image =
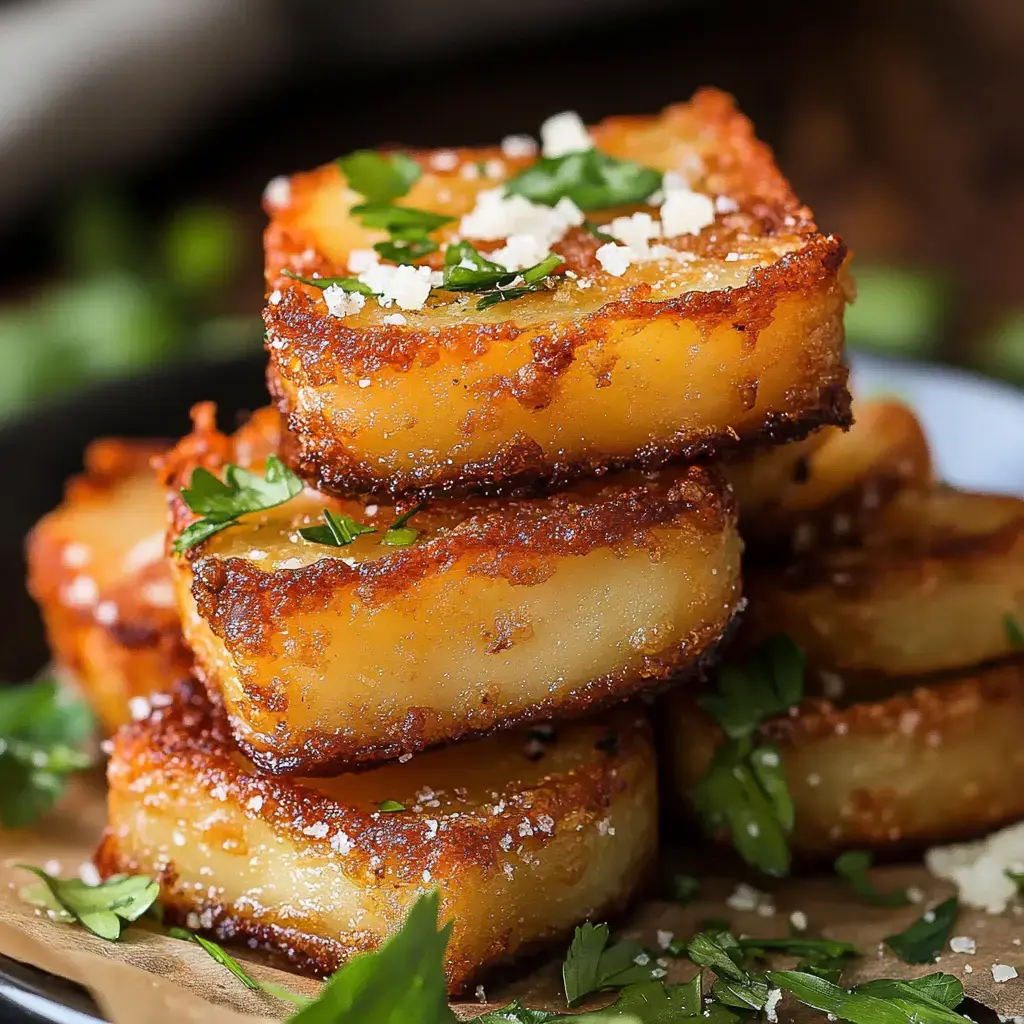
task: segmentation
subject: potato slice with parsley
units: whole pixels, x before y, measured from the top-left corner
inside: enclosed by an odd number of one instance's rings
[[[930,451],[922,428],[912,410],[896,400],[879,399],[857,401],[855,423],[847,432],[831,427],[823,428],[802,441],[766,450],[728,463],[725,469],[736,493],[740,509],[742,535],[756,558],[765,555],[783,555],[827,543],[851,543],[870,529],[887,503],[901,490],[923,490],[933,483]]]
[[[266,201],[271,220],[265,236],[269,383],[291,431],[290,464],[327,491],[438,494],[552,485],[615,468],[656,468],[671,459],[713,456],[746,445],[793,440],[821,424],[849,424],[849,398],[842,358],[843,310],[851,289],[845,275],[846,248],[837,237],[821,234],[729,96],[708,89],[656,116],[611,118],[590,130],[594,151],[540,159],[493,149],[377,154],[377,171],[365,152],[274,184]],[[394,271],[395,245],[413,246],[416,270]],[[506,275],[478,270],[480,259],[526,268]],[[457,238],[478,254],[444,266]],[[375,244],[389,261],[385,272],[369,267]],[[559,259],[551,270],[540,257],[547,251]]]
[[[225,704],[236,739],[246,754],[271,773],[326,774],[345,764],[376,762],[533,720],[579,716],[696,668],[714,647],[739,605],[739,543],[729,487],[712,471],[693,467],[664,471],[654,478],[626,475],[547,498],[436,501],[411,517],[395,546],[390,525],[411,508],[329,498],[307,489],[265,511],[247,514],[175,559],[174,572],[184,631],[203,678]],[[221,484],[205,471],[244,483],[259,479],[278,443],[279,417],[272,409],[258,414],[232,438],[216,432],[209,407],[198,411],[195,431],[167,458],[167,472],[173,493],[200,477],[215,510]],[[175,499],[173,538],[196,529],[197,517],[179,496]],[[325,507],[352,536],[340,543],[326,534]]]
[[[428,889],[439,890],[441,921],[454,920],[444,964],[452,992],[462,990],[482,968],[548,940],[563,939],[581,919],[603,916],[628,901],[657,854],[657,793],[655,763],[648,722],[636,708],[537,732],[513,732],[419,756],[408,762],[328,779],[285,780],[264,775],[238,755],[226,725],[198,692],[183,691],[173,705],[155,710],[150,720],[130,725],[117,736],[109,765],[109,825],[96,862],[104,876],[125,872],[158,875],[166,919],[226,940],[278,950],[301,967],[329,974],[354,954],[376,947],[400,927],[410,906]]]
[[[179,675],[187,674],[192,660],[181,642],[179,619],[164,552],[167,516],[165,491],[150,466],[150,459],[167,449],[169,443],[107,439],[92,442],[85,454],[86,472],[69,481],[62,505],[39,521],[27,541],[28,586],[43,615],[49,643],[56,662],[82,690],[109,733],[129,719],[132,698],[142,701]]]
[[[792,713],[774,718],[760,727],[759,740],[774,744],[781,757],[796,818],[789,845],[795,855],[814,858],[856,848],[896,848],[984,835],[1001,825],[1024,817],[1024,789],[1020,784],[1024,753],[1020,740],[1024,727],[1024,658],[1009,663],[975,669],[896,691],[891,683],[886,694],[844,707],[824,700],[806,700]],[[687,694],[672,695],[664,709],[672,741],[672,770],[677,792],[686,797],[707,768],[722,732]]]
[[[898,678],[957,670],[1014,655],[1013,622],[1024,623],[1024,501],[1013,497],[966,493],[947,488],[902,491],[886,506],[858,544],[806,551],[785,568],[747,571],[744,582],[750,603],[744,618],[743,637],[750,643],[778,633],[787,633],[806,652],[810,669],[809,686],[845,687],[851,694],[865,692],[880,676]]]

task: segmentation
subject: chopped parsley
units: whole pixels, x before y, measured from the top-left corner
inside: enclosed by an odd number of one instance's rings
[[[710,832],[728,828],[734,847],[748,863],[771,875],[788,874],[791,859],[787,841],[794,824],[794,808],[788,789],[781,753],[776,745],[758,742],[756,731],[765,720],[785,712],[803,698],[804,656],[787,635],[768,639],[742,666],[724,665],[717,674],[717,691],[701,699],[701,706],[715,718],[725,734],[704,776],[698,781],[693,794],[695,808]]]
[[[662,173],[632,161],[615,158],[593,148],[588,150],[569,153],[559,157],[543,157],[507,181],[506,188],[509,193],[521,195],[537,203],[553,206],[562,198],[569,198],[582,210],[606,208],[636,204],[647,200],[662,184]]]
[[[281,272],[283,276],[323,290],[329,287],[336,286],[347,292],[361,294],[365,296],[374,296],[374,292],[369,286],[353,277],[327,277],[309,278],[298,275],[284,267]]]
[[[1024,650],[1024,628],[1018,620],[1012,615],[1007,614],[1004,618],[1004,626],[1006,635],[1011,648],[1019,650]]]
[[[349,545],[359,536],[378,532],[373,528],[359,523],[351,517],[333,512],[323,507],[322,514],[326,524],[300,528],[297,532],[306,541],[328,546],[339,547]]]
[[[588,994],[610,988],[620,988],[640,982],[652,980],[652,972],[659,970],[654,959],[637,940],[627,939],[609,945],[610,932],[607,924],[593,925],[588,922],[576,928],[562,970],[564,992],[568,1007],[575,1007]]]
[[[116,877],[93,887],[76,878],[61,880],[34,866],[20,864],[16,866],[35,874],[41,881],[41,885],[26,887],[21,896],[31,904],[54,913],[58,919],[77,921],[98,937],[111,941],[118,940],[126,924],[136,921],[153,906],[159,894],[159,882],[145,875]]]
[[[397,517],[385,533],[380,541],[381,545],[397,547],[409,546],[414,543],[420,531],[413,527],[408,526],[410,519],[425,509],[425,504],[421,502],[408,511]]]
[[[483,293],[476,305],[476,309],[485,309],[495,304],[541,290],[554,270],[561,266],[564,260],[556,254],[550,254],[537,264],[521,270],[511,271],[499,264],[487,259],[468,241],[450,244],[445,253],[444,278],[442,288],[449,291]]]
[[[273,454],[267,458],[264,477],[230,463],[225,467],[223,481],[203,467],[194,469],[189,487],[182,489],[181,494],[190,509],[203,517],[183,530],[175,542],[173,549],[176,554],[181,554],[219,532],[235,524],[240,516],[273,508],[297,496],[302,490],[302,481]]]
[[[834,863],[836,873],[848,882],[853,890],[863,901],[872,905],[894,907],[909,905],[911,901],[905,889],[886,892],[882,892],[875,888],[868,878],[868,872],[872,866],[873,858],[870,852],[853,850],[841,854]]]
[[[367,202],[386,202],[406,195],[423,173],[417,162],[403,153],[398,152],[383,154],[368,150],[359,150],[337,159],[337,164],[345,176],[349,187],[366,198]]]
[[[393,799],[385,799],[378,804],[378,811],[385,813],[392,813],[406,810],[405,804]]]
[[[885,937],[884,941],[905,963],[912,964],[932,963],[942,950],[952,931],[959,911],[959,903],[956,897],[952,897],[933,909],[928,911],[913,923],[903,932]]]
[[[94,720],[87,705],[48,679],[28,684],[0,687],[0,827],[15,828],[30,825],[49,810],[63,793],[70,773],[92,766],[92,757],[82,749],[94,729]]]

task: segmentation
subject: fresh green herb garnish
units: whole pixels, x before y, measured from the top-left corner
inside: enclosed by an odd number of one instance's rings
[[[174,927],[167,932],[171,937],[199,945],[215,961],[223,966],[247,988],[254,991],[262,991],[300,1007],[307,1005],[312,1001],[307,997],[271,982],[261,982],[251,977],[245,969],[218,944],[186,929]]]
[[[634,162],[613,157],[592,148],[555,158],[543,157],[507,181],[506,188],[509,193],[522,195],[534,202],[552,206],[563,198],[569,198],[582,210],[616,207],[643,202],[662,186],[662,173]]]
[[[412,545],[419,534],[419,530],[407,525],[412,517],[422,511],[425,507],[425,503],[419,503],[407,512],[397,517],[385,533],[380,542],[382,545],[399,547]]]
[[[1020,872],[1009,869],[1005,869],[1004,872],[1005,876],[1017,886],[1018,891],[1018,895],[1024,894],[1024,872]]]
[[[371,296],[375,294],[371,288],[354,277],[331,277],[309,278],[301,276],[283,267],[281,274],[286,277],[307,285],[315,287],[322,290],[332,286],[337,286],[350,293],[354,292],[366,296]]]
[[[596,239],[602,242],[608,243],[609,242],[614,243],[618,241],[614,236],[610,235],[605,232],[601,231],[596,223],[586,218],[583,223],[583,227]]]
[[[542,1010],[536,1010],[525,1007],[516,999],[507,1006],[494,1010],[472,1019],[473,1024],[545,1024],[558,1020],[559,1014]]]
[[[955,978],[945,975],[933,975],[920,980],[928,984],[892,981],[871,982],[851,990],[842,989],[828,980],[797,971],[769,971],[768,978],[773,985],[792,994],[801,1002],[852,1024],[965,1024],[966,1018],[954,1012],[955,1004],[944,1003],[934,997],[941,991],[950,1000],[956,997],[958,983]]]
[[[657,970],[654,960],[639,942],[629,939],[609,945],[610,932],[607,924],[594,925],[586,923],[577,927],[562,969],[564,991],[568,1006],[574,1007],[588,994],[609,988],[618,988],[652,979],[652,970]]]
[[[328,546],[339,547],[349,545],[359,536],[377,532],[374,528],[361,524],[348,516],[335,513],[324,507],[322,514],[326,524],[300,528],[297,532],[304,539],[311,542]]]
[[[747,862],[772,875],[785,875],[791,862],[787,839],[795,820],[780,750],[773,744],[757,742],[756,731],[764,721],[787,710],[803,698],[804,655],[787,636],[777,636],[766,641],[743,666],[727,665],[718,671],[716,693],[703,697],[700,705],[714,717],[725,734],[708,769],[695,788],[693,801],[708,830],[715,832],[727,826],[736,849]]]
[[[406,809],[404,804],[393,799],[385,799],[378,804],[378,811],[385,813],[391,813],[403,811]]]
[[[1009,643],[1012,648],[1020,650],[1024,650],[1024,629],[1014,616],[1007,614],[1004,619],[1004,625],[1007,638]]]
[[[873,858],[870,852],[853,850],[843,853],[836,859],[834,866],[836,873],[847,881],[859,897],[867,903],[878,906],[887,906],[892,907],[909,905],[911,901],[905,889],[886,892],[878,891],[868,878],[868,872],[872,866]]]
[[[16,866],[37,875],[60,910],[94,934],[109,941],[117,941],[125,924],[133,922],[149,910],[159,895],[159,883],[147,876],[126,876],[112,879],[93,887],[76,878],[61,880],[34,866],[21,864]],[[39,890],[33,887],[25,891],[25,899],[34,905],[54,909]]]
[[[359,955],[349,961],[326,982],[318,998],[289,1018],[289,1024],[415,1024],[456,1024],[456,1019],[448,1004],[443,959],[452,926],[451,921],[438,931],[437,923],[439,900],[437,892],[433,891],[422,896],[411,909],[402,928],[376,951]]]
[[[923,915],[901,933],[885,937],[884,942],[907,964],[921,964],[933,962],[942,950],[952,931],[959,909],[959,903],[956,897],[952,897]]]
[[[273,454],[267,458],[264,477],[230,463],[224,468],[224,482],[203,467],[194,469],[189,487],[182,489],[181,494],[189,508],[204,518],[188,526],[178,537],[173,547],[174,553],[181,554],[219,532],[235,524],[238,518],[245,514],[263,511],[276,507],[297,496],[302,490],[302,481]]]
[[[94,730],[94,720],[87,705],[50,681],[38,682],[0,688],[0,825],[10,828],[28,826],[48,811],[63,793],[70,773],[87,768],[92,764],[92,758],[80,749]]]
[[[386,202],[406,195],[422,174],[420,166],[415,160],[400,152],[382,154],[369,150],[359,150],[337,159],[337,163],[347,180],[349,187],[364,196],[368,202]]]
[[[545,259],[531,267],[516,271],[510,271],[501,265],[487,259],[469,242],[463,241],[449,246],[445,253],[444,281],[441,287],[450,291],[462,292],[485,293],[477,302],[476,308],[481,309],[540,290],[551,273],[565,261],[556,254],[549,254]]]
[[[409,264],[424,256],[434,252],[439,248],[438,244],[424,234],[407,230],[408,237],[393,235],[391,240],[378,242],[373,245],[373,249],[383,258],[398,264]]]
[[[848,942],[823,938],[807,938],[795,936],[765,939],[753,938],[737,940],[739,947],[746,955],[756,956],[762,953],[775,952],[797,957],[832,958],[861,955],[861,951],[853,944]]]
[[[746,971],[744,966],[746,951],[730,932],[703,932],[694,937],[687,946],[687,955],[698,966],[711,968],[718,977],[712,988],[713,995],[726,1005],[742,1009],[763,1009],[770,990],[762,975]]]
[[[672,899],[679,904],[685,905],[692,902],[698,897],[700,890],[700,882],[696,877],[683,873],[677,873],[672,877],[670,885],[670,894]]]

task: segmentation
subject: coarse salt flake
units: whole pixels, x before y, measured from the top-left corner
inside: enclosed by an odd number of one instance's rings
[[[972,954],[976,953],[976,942],[972,937],[966,936],[953,936],[949,941],[949,946],[952,952],[963,954]]]
[[[326,838],[330,830],[329,826],[324,822],[318,822],[302,829],[303,834],[316,839],[321,839]]]
[[[993,979],[995,983],[1004,983],[1018,977],[1018,972],[1013,966],[1001,964],[993,964],[991,968]]]
[[[351,273],[356,274],[361,274],[380,264],[379,256],[375,250],[371,249],[357,249],[351,251],[348,256],[348,268]]]
[[[333,850],[342,855],[347,855],[351,850],[353,846],[351,839],[344,831],[340,830],[329,839],[329,844]]]

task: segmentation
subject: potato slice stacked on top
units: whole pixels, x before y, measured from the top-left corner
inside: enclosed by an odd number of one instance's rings
[[[847,284],[843,242],[820,232],[728,96],[709,91],[653,117],[613,119],[589,130],[571,113],[544,124],[540,150],[514,138],[500,149],[361,152],[268,187],[266,249],[268,383],[277,407],[259,411],[232,436],[218,432],[212,407],[196,407],[193,432],[160,462],[171,505],[167,565],[195,677],[116,738],[110,766],[110,828],[98,859],[103,872],[160,871],[167,914],[201,928],[282,949],[323,971],[384,940],[423,888],[439,887],[445,912],[457,917],[447,970],[454,989],[491,963],[629,899],[656,851],[657,797],[648,729],[631,697],[700,675],[742,605],[737,510],[719,455],[740,456],[851,422],[842,347]],[[818,505],[847,492],[823,487]]]

